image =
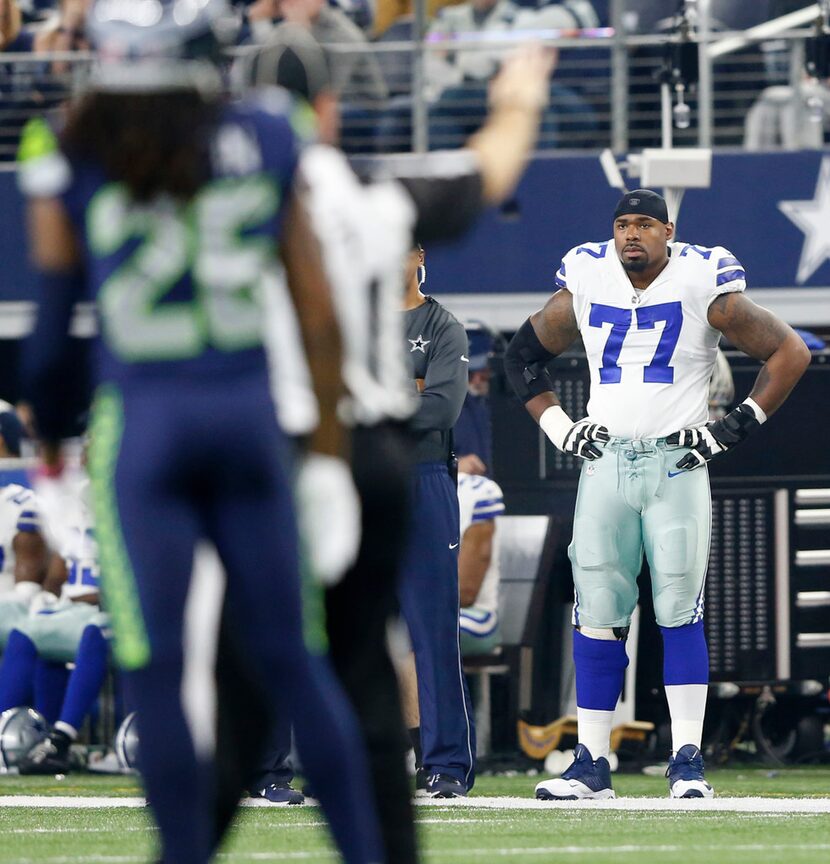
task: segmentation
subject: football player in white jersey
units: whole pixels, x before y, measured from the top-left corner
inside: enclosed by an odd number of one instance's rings
[[[460,634],[462,656],[490,653],[500,640],[498,612],[498,597],[500,577],[496,517],[504,513],[503,493],[498,484],[489,478],[458,472],[458,491],[461,543],[459,552]]]
[[[0,651],[4,650],[10,631],[27,615],[31,599],[39,593],[46,574],[50,553],[41,528],[41,508],[36,496],[31,490],[16,484],[0,487]],[[0,459],[20,456],[20,442],[23,430],[21,422],[13,411],[0,411]]]
[[[644,551],[651,571],[656,619],[664,641],[664,679],[672,724],[672,754],[667,775],[671,797],[712,797],[712,788],[705,780],[700,748],[708,679],[708,658],[703,626],[703,592],[710,533],[711,503],[706,462],[739,444],[779,408],[809,364],[811,354],[791,327],[744,296],[746,272],[729,250],[673,243],[674,231],[664,199],[648,189],[624,194],[614,213],[612,240],[578,246],[566,254],[555,278],[557,292],[519,330],[508,348],[505,364],[509,379],[529,412],[558,449],[583,459],[570,553],[575,585],[574,640],[579,736],[574,762],[560,778],[541,782],[535,792],[543,799],[614,798],[607,759],[611,726],[627,663],[625,639],[638,596],[636,582]],[[722,333],[734,346],[764,363],[749,397],[721,419],[707,424],[707,391]],[[582,336],[592,378],[587,417],[574,422],[562,409],[544,365]]]
[[[19,763],[21,773],[65,773],[69,768],[69,748],[100,691],[108,666],[109,619],[99,606],[99,574],[98,551],[89,496],[89,481],[84,479],[71,496],[64,496],[62,513],[52,515],[51,533],[59,544],[59,554],[53,557],[45,585],[52,591],[59,591],[61,598],[42,592],[51,602],[45,602],[40,596],[27,615],[11,632],[0,668],[0,711],[20,705],[32,705],[54,725],[50,735]],[[67,681],[66,664],[74,660],[75,667]]]

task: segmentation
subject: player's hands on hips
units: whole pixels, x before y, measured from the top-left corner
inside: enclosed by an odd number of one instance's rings
[[[667,436],[666,443],[671,446],[688,447],[692,449],[676,463],[676,467],[682,470],[692,470],[705,464],[716,456],[729,450],[740,443],[766,420],[766,416],[753,400],[746,400],[721,419],[707,424],[699,428],[686,428]]]
[[[559,404],[547,408],[538,419],[540,427],[555,446],[562,452],[592,461],[601,457],[604,453],[596,444],[610,441],[610,432],[606,427],[587,418],[573,422]]]
[[[302,546],[315,577],[324,585],[335,585],[356,560],[361,538],[361,506],[349,466],[343,459],[311,452],[304,460],[301,466],[297,482],[298,519]]]
[[[609,430],[604,426],[593,422],[587,418],[574,423],[563,440],[562,452],[582,458],[588,461],[594,461],[603,455],[603,451],[596,446],[595,442],[607,443],[610,439]]]

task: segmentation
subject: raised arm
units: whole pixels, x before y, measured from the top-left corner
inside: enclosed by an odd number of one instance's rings
[[[491,83],[489,96],[490,110],[484,126],[469,139],[466,146],[477,155],[482,176],[484,200],[489,204],[498,204],[511,194],[523,173],[526,162],[536,143],[541,115],[548,101],[549,81],[554,63],[553,55],[538,46],[527,46],[509,57]]]
[[[24,344],[22,363],[23,388],[32,405],[43,447],[42,456],[47,464],[59,462],[59,440],[70,434],[73,424],[73,389],[67,383],[68,376],[79,374],[80,363],[75,355],[69,329],[75,303],[82,298],[84,283],[77,241],[64,206],[57,198],[29,198],[27,213],[31,263],[37,275],[35,304],[36,314],[34,330]]]
[[[533,418],[559,450],[591,460],[599,458],[603,452],[594,445],[593,441],[608,441],[610,436],[607,429],[586,419],[575,422],[562,409],[546,366],[549,361],[566,350],[578,337],[579,331],[573,307],[573,297],[567,289],[561,289],[552,295],[542,310],[533,314],[520,328],[512,339],[505,356],[505,372],[515,392]]]
[[[723,418],[698,429],[684,429],[667,437],[669,443],[692,448],[675,464],[678,468],[689,470],[699,467],[742,442],[781,406],[810,363],[811,355],[803,341],[787,324],[769,311],[758,306],[742,293],[728,293],[718,297],[709,305],[708,318],[710,325],[722,332],[730,342],[751,357],[764,363],[747,398]]]

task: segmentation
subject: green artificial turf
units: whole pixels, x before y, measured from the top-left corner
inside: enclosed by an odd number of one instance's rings
[[[617,811],[489,809],[430,805],[416,809],[425,864],[460,862],[590,862],[594,864],[700,861],[709,864],[797,864],[830,860],[830,814],[699,812],[621,812]],[[151,861],[156,833],[145,809],[33,807],[0,809],[0,864],[76,864],[127,864]],[[218,861],[227,862],[287,861],[337,862],[319,810],[311,807],[243,809]],[[707,772],[720,796],[830,797],[830,770],[813,768],[774,770],[752,767]],[[134,796],[140,791],[128,778],[71,775],[65,779],[0,777],[0,795]],[[481,777],[474,793],[480,796],[531,798],[538,777],[518,776]],[[666,797],[665,779],[657,776],[616,775],[614,782],[619,796]]]

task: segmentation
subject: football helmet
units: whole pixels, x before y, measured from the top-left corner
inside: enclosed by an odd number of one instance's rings
[[[25,707],[17,707],[6,710],[0,715],[0,773],[6,773],[11,769],[17,768],[20,761],[34,746],[47,738],[49,731],[49,724],[41,714],[33,709]]]
[[[96,63],[89,82],[95,89],[119,92],[135,92],[190,88],[213,92],[222,88],[222,79],[217,65],[222,45],[232,42],[238,29],[238,20],[233,14],[226,0],[96,0],[87,17],[87,34],[96,54]]]
[[[136,712],[132,712],[122,722],[115,736],[114,749],[119,766],[124,773],[136,773],[138,769],[139,747],[139,739],[136,721],[137,717]]]

